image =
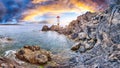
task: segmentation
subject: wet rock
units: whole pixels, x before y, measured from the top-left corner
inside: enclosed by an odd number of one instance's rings
[[[19,66],[21,65],[19,64],[15,61],[4,57],[0,57],[0,67],[3,68],[24,68],[23,66]]]
[[[15,61],[16,63],[20,65],[20,67],[27,68],[39,68],[40,66],[44,66],[44,68],[51,67],[51,68],[58,67],[64,67],[69,66],[67,61],[68,60],[64,58],[66,57],[61,57],[61,55],[52,55],[54,54],[48,55],[50,54],[45,53],[45,51],[48,52],[48,51],[42,49],[38,50],[35,51],[36,50],[33,51],[28,49],[31,49],[31,46],[27,46],[29,45],[25,46],[19,50],[18,51],[10,50],[6,51],[4,55],[4,57],[7,57],[5,58],[12,60],[10,61]],[[9,65],[5,63],[4,65],[4,63],[1,65],[5,66]],[[26,55],[26,51],[31,52],[29,54],[27,53]],[[20,54],[18,55],[20,56],[16,56],[16,53]],[[45,63],[47,64],[42,65],[44,64],[41,64],[42,63],[40,62]],[[34,46],[32,48],[36,47],[38,46]],[[33,63],[33,62],[37,62],[38,63]],[[12,64],[12,62],[9,63]],[[25,48],[27,49],[22,49]],[[18,59],[21,58],[23,59]],[[5,67],[8,68],[10,67]],[[49,60],[48,58],[49,56]],[[34,55],[33,53],[34,52]],[[47,60],[47,63],[46,62]]]
[[[40,50],[40,47],[36,45],[37,46],[31,46],[27,45],[23,47],[31,50],[34,51]]]
[[[51,29],[46,25],[44,25],[42,29],[42,31],[49,31]]]
[[[61,28],[57,25],[52,25],[50,28],[51,31],[59,31],[59,28]]]
[[[48,51],[42,49],[41,50],[39,46],[25,46],[22,48],[18,51],[17,50],[16,57],[19,59],[33,64],[45,64],[49,61],[51,60],[51,53]]]
[[[13,39],[11,38],[7,38],[8,41],[13,41]]]
[[[13,38],[1,36],[0,39],[0,43],[11,43],[15,41],[12,39]]]

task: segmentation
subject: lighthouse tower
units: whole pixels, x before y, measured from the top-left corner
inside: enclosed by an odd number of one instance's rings
[[[59,27],[60,23],[60,16],[55,17],[57,18],[57,24]]]

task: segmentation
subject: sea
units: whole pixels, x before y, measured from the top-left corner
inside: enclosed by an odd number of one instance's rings
[[[8,43],[10,42],[4,43],[6,42],[0,42],[0,54],[2,54],[6,51],[11,50],[16,50],[21,48],[26,45],[31,45],[29,46],[37,45],[44,49],[45,49],[52,52],[53,53],[60,53],[64,51],[69,51],[71,47],[75,42],[69,39],[64,35],[58,33],[54,31],[46,31],[48,32],[41,31],[41,30],[43,26],[44,25],[52,26],[48,24],[16,24],[18,25],[0,25],[0,37],[7,37],[11,38],[13,42]]]

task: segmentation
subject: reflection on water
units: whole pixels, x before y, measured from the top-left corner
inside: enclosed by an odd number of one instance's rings
[[[1,52],[5,50],[8,50],[20,48],[25,45],[39,45],[43,48],[49,50],[53,52],[57,52],[55,53],[62,51],[69,49],[70,49],[71,45],[73,45],[74,42],[73,42],[67,38],[63,35],[57,34],[59,33],[48,31],[50,32],[46,32],[38,31],[41,29],[42,25],[10,25],[8,26],[0,26],[0,35],[12,38],[14,41],[13,43],[8,43],[0,44],[1,49],[0,47]]]

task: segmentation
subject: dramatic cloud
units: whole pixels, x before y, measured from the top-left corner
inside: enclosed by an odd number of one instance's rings
[[[79,14],[87,11],[95,12],[101,10],[102,10],[106,7],[107,7],[106,1],[104,0],[33,0],[32,3],[36,4],[35,8],[33,9],[31,9],[25,12],[23,15],[25,15],[23,19],[23,20],[28,21],[36,21],[36,17],[39,16],[43,16],[44,14],[51,13],[56,13],[60,14],[68,12],[72,12],[79,13]]]
[[[39,21],[40,22],[46,21],[49,22],[55,22],[55,19],[57,15],[62,16],[61,20],[62,19],[71,20],[75,17],[75,18],[79,15],[84,13],[88,11],[95,12],[97,12],[105,9],[108,5],[108,3],[112,3],[117,0],[0,0],[0,22],[3,21],[1,22],[12,20],[14,18],[18,20],[37,22]]]
[[[30,1],[31,0],[0,0],[0,21],[4,22],[12,19],[12,18],[16,18],[17,20],[18,16],[19,18],[22,12],[24,8],[25,9],[27,5]]]

